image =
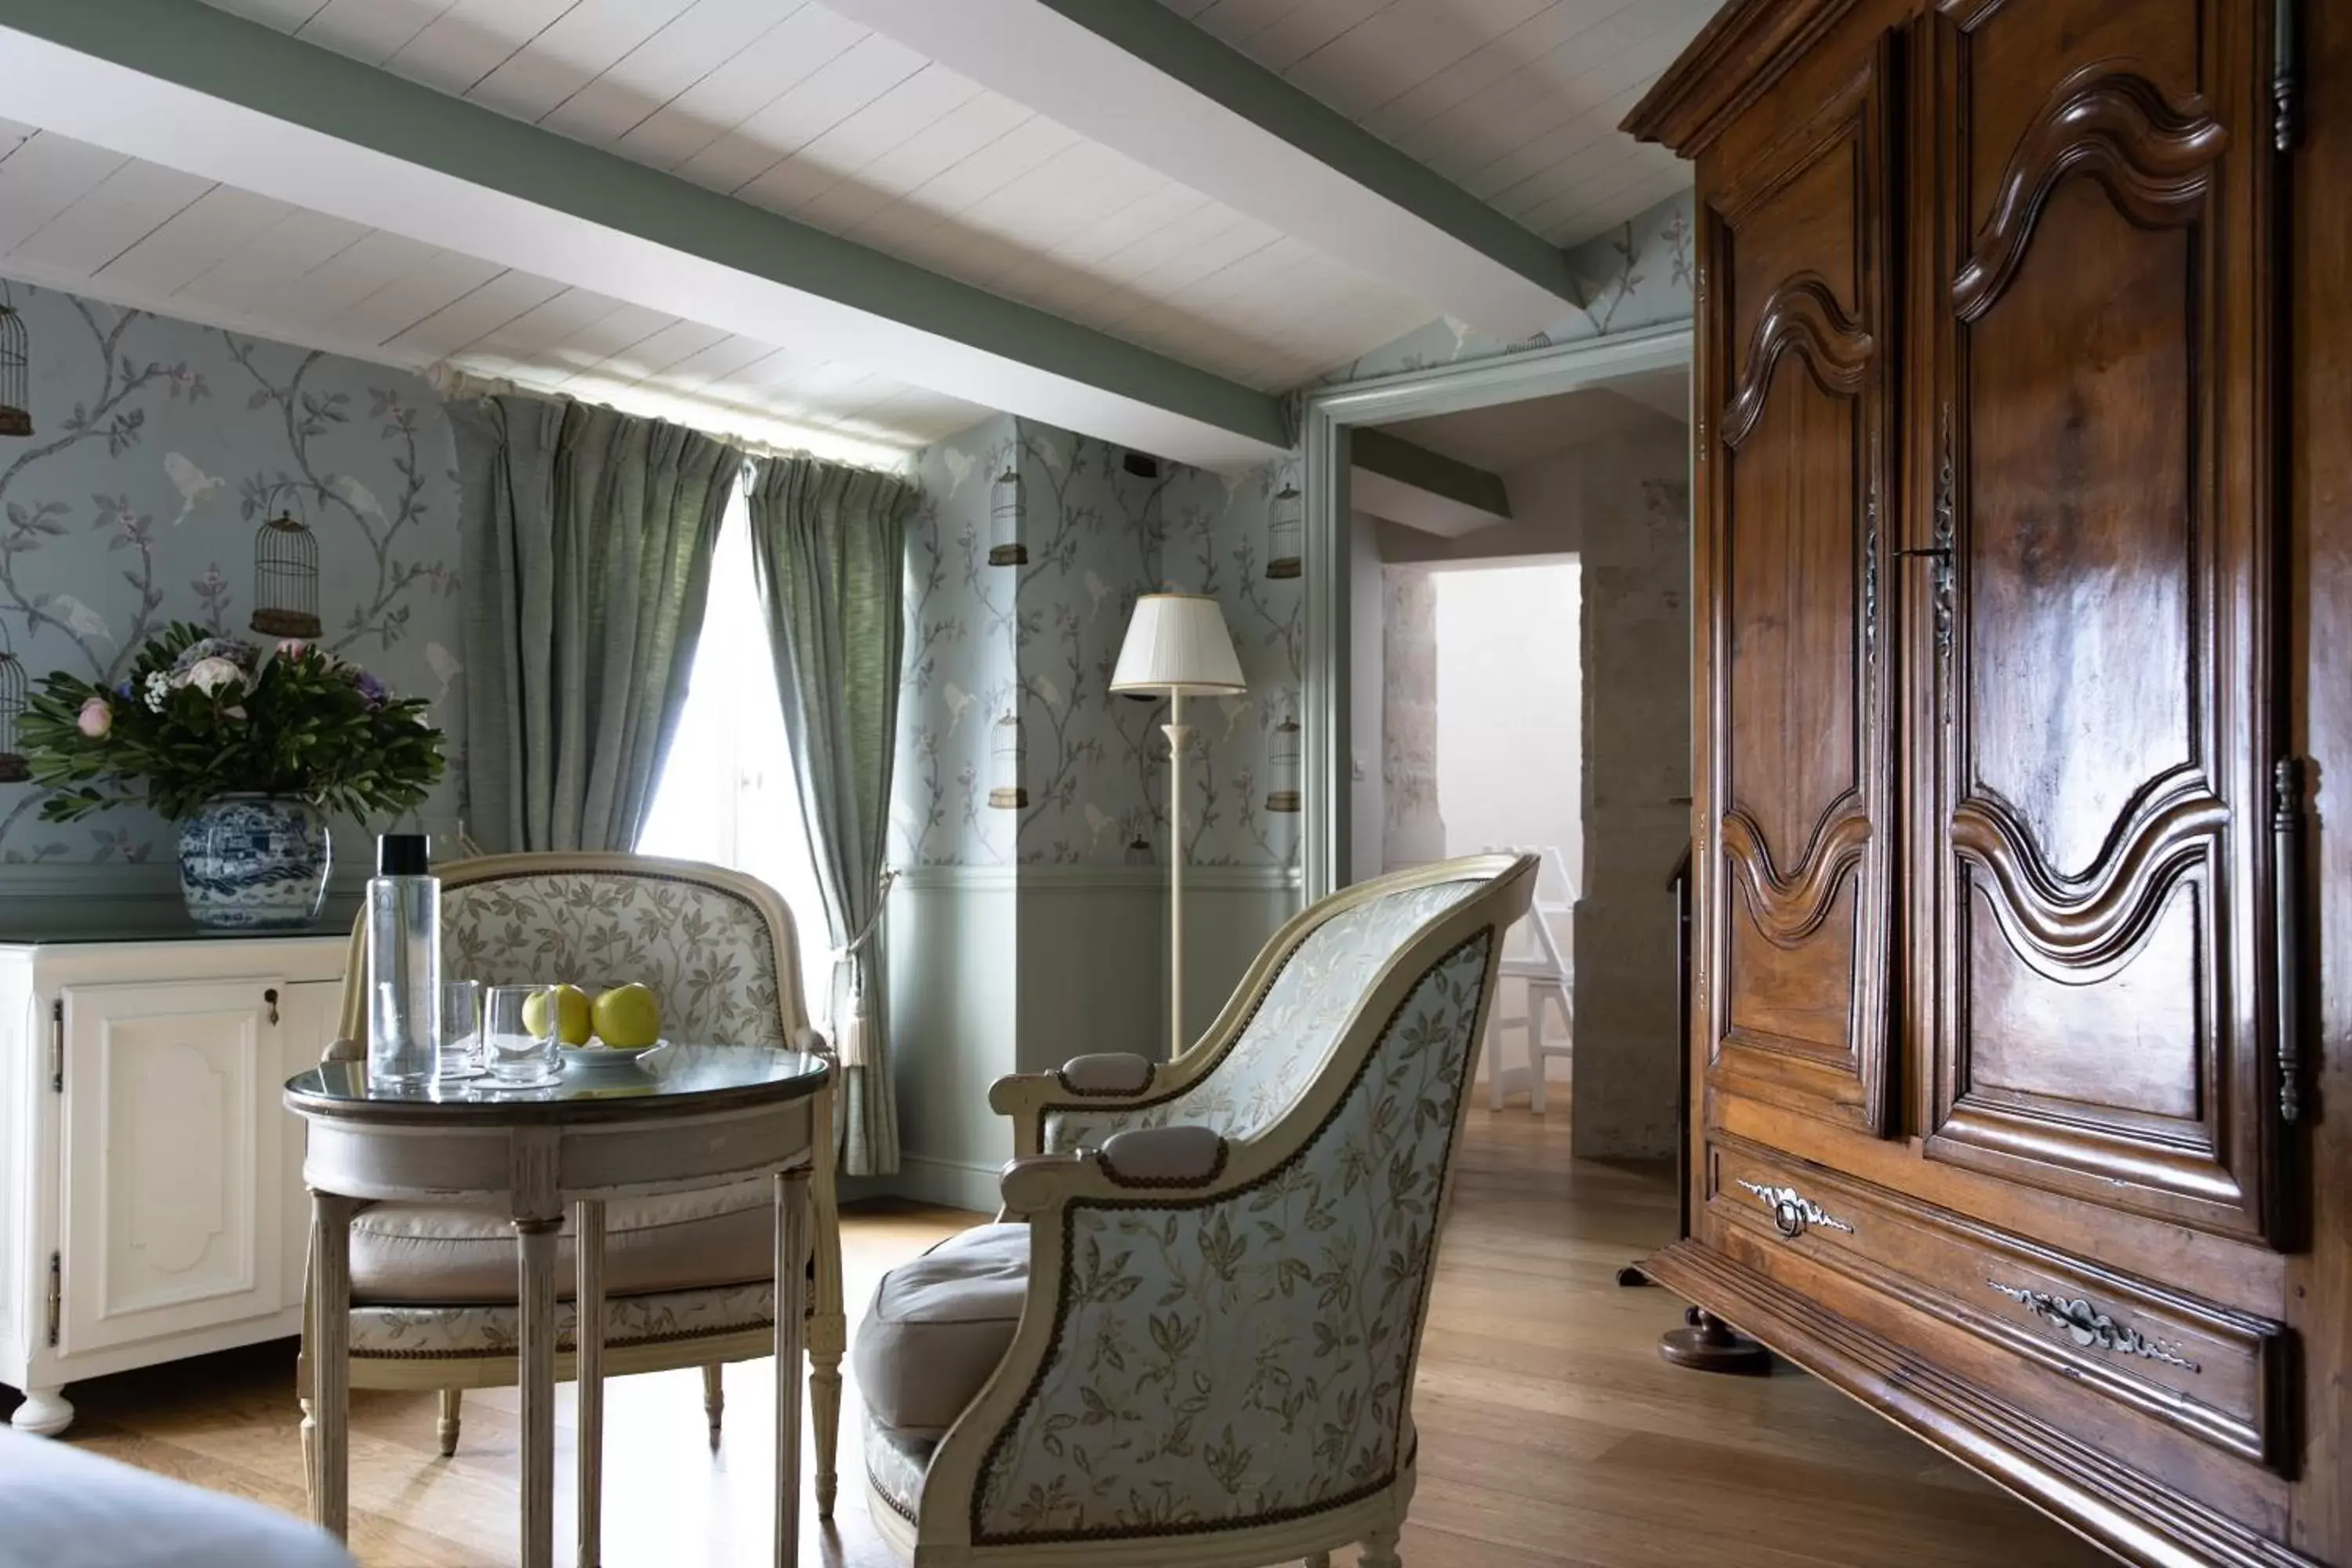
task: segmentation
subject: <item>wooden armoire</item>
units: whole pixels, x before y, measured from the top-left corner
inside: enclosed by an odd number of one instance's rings
[[[1696,162],[1695,928],[1692,986],[1692,1234],[1650,1264],[1652,1277],[2137,1563],[2352,1567],[2352,0],[1732,0],[1626,122]]]

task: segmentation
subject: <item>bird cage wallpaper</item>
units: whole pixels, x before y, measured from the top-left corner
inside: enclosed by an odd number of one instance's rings
[[[304,640],[317,638],[323,630],[319,612],[319,571],[316,538],[310,530],[289,515],[282,514],[265,521],[256,533],[254,608],[250,622],[251,630],[273,637]]]
[[[1301,811],[1301,728],[1295,720],[1285,719],[1276,726],[1272,740],[1269,761],[1269,789],[1265,808],[1271,813],[1295,814]]]
[[[15,308],[12,294],[5,281],[0,281],[0,437],[23,437],[33,435],[29,395],[29,343],[23,318]]]
[[[28,706],[26,673],[6,638],[5,631],[0,631],[0,784],[27,782],[31,775],[28,761],[19,749],[19,723]]]
[[[993,726],[990,804],[991,807],[1011,809],[1025,807],[1029,802],[1024,782],[1025,747],[1020,719],[1007,711]]]
[[[1300,577],[1303,566],[1303,509],[1300,492],[1287,480],[1273,499],[1269,514],[1265,576],[1269,579],[1288,579]]]
[[[1026,564],[1029,559],[1024,538],[1025,503],[1024,482],[1013,463],[1009,459],[1005,469],[992,483],[989,564],[998,566]]]

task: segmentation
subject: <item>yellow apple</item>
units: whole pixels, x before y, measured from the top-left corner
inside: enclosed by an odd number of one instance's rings
[[[549,1005],[551,998],[555,1009],[556,1033],[562,1043],[578,1047],[586,1045],[592,1033],[591,1005],[586,994],[576,986],[566,984],[552,987],[551,991],[526,999],[523,1020],[525,1027],[534,1034],[546,1033]]]
[[[628,1049],[646,1047],[656,1043],[660,1036],[661,1020],[659,1005],[654,993],[645,985],[634,983],[604,991],[593,1000],[593,1017],[595,1033],[606,1047]]]

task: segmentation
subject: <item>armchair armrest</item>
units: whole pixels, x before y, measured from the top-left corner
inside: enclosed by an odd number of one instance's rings
[[[1156,1073],[1155,1064],[1146,1058],[1130,1053],[1096,1053],[1071,1058],[1052,1078],[1056,1078],[1066,1091],[1081,1096],[1140,1094],[1150,1087]]]
[[[366,1051],[363,1044],[348,1037],[341,1037],[331,1041],[323,1049],[320,1058],[321,1065],[341,1062],[363,1062],[366,1058]]]
[[[1045,1073],[1012,1075],[997,1079],[989,1091],[990,1109],[1013,1121],[1016,1154],[1036,1154],[1042,1148],[1044,1117],[1048,1109],[1074,1099],[1108,1100],[1137,1096],[1149,1091],[1157,1075],[1157,1066],[1146,1058],[1129,1053],[1096,1053],[1073,1058],[1061,1068]]]
[[[1225,1170],[1231,1147],[1222,1135],[1206,1126],[1182,1125],[1118,1131],[1099,1148],[1018,1156],[1004,1165],[1000,1177],[1003,1220],[1022,1220],[1064,1196],[1089,1193],[1107,1195],[1131,1189],[1201,1189],[1214,1184]]]

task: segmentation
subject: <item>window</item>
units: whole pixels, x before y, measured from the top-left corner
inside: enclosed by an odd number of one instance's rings
[[[793,913],[799,941],[803,992],[811,1018],[824,1027],[831,994],[831,941],[799,806],[797,784],[779,701],[764,612],[754,579],[747,500],[740,488],[729,503],[715,552],[706,617],[692,668],[685,708],[637,847],[642,853],[711,862],[753,875],[778,889]]]

